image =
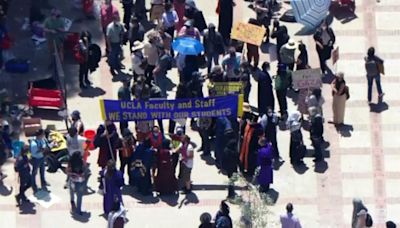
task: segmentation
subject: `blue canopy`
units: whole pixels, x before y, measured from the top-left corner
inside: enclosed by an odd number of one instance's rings
[[[181,54],[188,55],[197,55],[204,51],[204,48],[201,42],[196,39],[189,37],[180,37],[176,39],[175,39],[173,43],[172,44],[173,50]]]
[[[314,28],[318,26],[325,18],[327,15],[331,2],[331,0],[291,0],[291,5],[293,9],[294,15],[296,19],[296,21],[304,25],[305,27],[310,28]]]

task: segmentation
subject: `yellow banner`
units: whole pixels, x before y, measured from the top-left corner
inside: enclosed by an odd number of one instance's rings
[[[262,41],[266,31],[264,27],[241,22],[237,22],[233,27],[231,33],[231,38],[234,39],[247,43],[254,44],[252,45],[260,46],[262,43]]]
[[[213,84],[213,88],[218,96],[225,95],[229,93],[233,93],[237,92],[238,93],[243,94],[243,83],[239,82],[214,82]]]

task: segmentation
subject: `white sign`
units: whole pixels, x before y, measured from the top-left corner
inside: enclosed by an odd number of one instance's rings
[[[321,78],[322,78],[321,70],[319,68],[317,69],[312,69],[298,70],[293,72],[292,74],[292,78],[293,88],[296,89],[320,88],[322,86],[322,82]]]

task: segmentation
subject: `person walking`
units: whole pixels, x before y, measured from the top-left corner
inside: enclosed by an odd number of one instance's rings
[[[361,199],[357,198],[353,198],[353,209],[351,225],[352,228],[365,228],[365,226],[358,226],[360,225],[358,219],[359,221],[359,215],[362,215],[360,214],[364,215],[364,212],[367,212],[368,210],[364,204],[363,203]],[[360,213],[361,211],[361,214]]]
[[[73,127],[77,129],[77,133],[82,136],[83,136],[84,132],[85,129],[84,124],[81,118],[80,113],[78,110],[74,110],[71,114],[71,118],[69,120],[71,127]]]
[[[280,222],[282,226],[280,227],[285,228],[302,228],[302,227],[298,218],[293,213],[293,205],[292,203],[288,203],[286,206],[286,213],[280,216]]]
[[[289,41],[284,45],[280,48],[279,53],[280,59],[279,63],[281,64],[285,64],[289,69],[289,70],[293,71],[295,63],[295,57],[296,43],[293,39],[289,39]]]
[[[129,28],[129,24],[131,19],[132,13],[132,9],[134,5],[133,0],[121,0],[121,1],[123,8],[124,13],[123,20],[123,24],[125,25],[125,29],[128,30]]]
[[[114,201],[116,197],[120,203],[121,202],[123,205],[121,188],[124,184],[124,178],[122,172],[116,169],[115,163],[112,159],[107,162],[107,167],[101,171],[101,184],[103,184],[103,188],[104,192],[103,197],[103,206],[104,214],[108,216],[109,212],[111,212]]]
[[[256,45],[248,43],[246,43],[247,51],[247,61],[250,66],[253,61],[253,66],[252,64],[253,69],[258,69],[259,59],[260,58],[259,51],[259,47]],[[257,26],[261,26],[260,22],[253,18],[248,19],[248,23]]]
[[[262,65],[262,71],[257,72],[254,77],[257,82],[258,86],[258,92],[257,96],[258,106],[258,111],[260,116],[267,113],[267,107],[272,107],[272,109],[274,109],[275,103],[273,91],[272,79],[269,73],[270,68],[270,64],[268,62],[264,62]]]
[[[107,34],[107,41],[109,49],[108,63],[110,67],[110,71],[113,76],[115,76],[123,67],[121,63],[121,58],[123,54],[122,52],[122,48],[124,33],[124,27],[120,21],[119,15],[113,15],[113,22],[110,23],[107,27],[106,36]]]
[[[155,152],[152,148],[151,143],[149,139],[138,138],[138,145],[137,145],[130,162],[132,164],[131,177],[130,184],[137,187],[139,193],[144,196],[152,194],[151,169],[154,162]]]
[[[208,29],[204,34],[203,39],[203,43],[205,55],[207,58],[207,73],[210,74],[212,66],[213,61],[215,65],[219,65],[219,56],[223,54],[225,49],[222,35],[217,31],[215,26],[212,22],[208,25]]]
[[[30,166],[29,159],[27,155],[28,149],[27,147],[24,147],[21,151],[20,155],[17,158],[14,166],[14,170],[18,173],[19,181],[19,192],[15,197],[18,206],[29,201],[25,194],[26,190],[28,190],[31,186],[32,181],[31,178]]]
[[[145,73],[145,69],[147,68],[147,59],[144,57],[142,49],[144,48],[144,44],[139,41],[135,41],[132,46],[131,51],[132,49],[132,56],[131,54],[132,62],[132,69],[134,80],[134,82],[139,82],[140,80],[138,79],[144,77]],[[137,98],[137,97],[138,96],[134,97]]]
[[[288,28],[284,25],[280,25],[279,21],[277,20],[276,19],[273,23],[273,28],[271,36],[272,39],[276,38],[276,55],[279,63],[280,61],[280,54],[279,54],[281,47],[289,41],[289,37],[287,29]]]
[[[367,75],[368,87],[368,102],[371,103],[372,95],[372,89],[373,81],[375,81],[378,93],[379,100],[381,100],[384,95],[381,85],[381,73],[384,74],[383,70],[384,68],[383,66],[384,62],[382,59],[375,55],[375,49],[374,47],[370,47],[367,52],[367,56],[365,58],[365,67]]]
[[[81,209],[83,193],[85,192],[85,169],[84,165],[83,158],[80,153],[73,153],[70,157],[68,165],[67,172],[69,183],[70,198],[71,208],[71,213],[75,213],[81,216],[83,213]],[[75,193],[77,200],[75,204]]]
[[[341,72],[339,72],[334,80],[331,85],[333,98],[332,106],[333,114],[333,124],[338,125],[344,124],[345,107],[348,94],[348,89],[346,85],[346,83],[344,79],[344,74]]]
[[[45,179],[45,167],[44,156],[45,152],[49,149],[47,142],[45,138],[45,133],[43,129],[38,129],[35,135],[35,138],[30,141],[31,163],[32,161],[32,172],[31,176],[32,180],[32,188],[35,194],[38,190],[36,183],[36,176],[39,170],[42,190],[47,191],[47,183]]]
[[[268,192],[270,186],[273,182],[273,171],[272,166],[273,152],[273,148],[271,144],[269,143],[265,137],[261,137],[258,141],[258,146],[259,144],[260,148],[258,151],[257,160],[257,164],[260,168],[260,170],[257,177],[257,183],[259,184],[260,188],[260,192],[264,193]]]
[[[179,20],[177,12],[175,11],[171,3],[165,3],[165,11],[162,16],[162,24],[165,31],[165,32],[169,34],[172,40],[174,39],[175,28]],[[174,52],[172,48],[171,51],[171,55],[174,56]]]
[[[324,20],[321,25],[316,31],[313,37],[316,43],[316,48],[318,55],[320,63],[320,67],[323,74],[326,74],[328,69],[327,64],[326,66],[326,61],[331,58],[331,53],[336,40],[335,35],[332,29],[328,25],[327,21],[325,20]]]

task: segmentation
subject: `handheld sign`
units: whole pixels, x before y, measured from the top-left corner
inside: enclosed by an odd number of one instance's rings
[[[234,39],[247,43],[259,46],[262,44],[262,41],[266,31],[264,27],[260,26],[258,26],[246,23],[238,22],[233,27],[231,33],[231,38]]]
[[[292,74],[292,78],[293,88],[298,89],[302,89],[319,88],[322,86],[322,82],[321,78],[322,76],[321,71],[318,67],[318,69],[312,69],[298,70],[293,72]]]

